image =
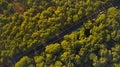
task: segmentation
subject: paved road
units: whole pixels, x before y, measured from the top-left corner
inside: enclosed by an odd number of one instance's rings
[[[98,14],[101,14],[107,11],[108,9],[108,8],[112,7],[116,7],[116,8],[120,7],[119,4],[120,6],[120,0],[115,0],[112,2],[110,2],[103,6],[99,7],[97,11],[94,12],[96,13],[94,13],[89,16],[81,18],[78,22],[74,24],[67,27],[68,28],[64,30],[56,36],[55,36],[52,38],[48,40],[44,43],[39,46],[36,46],[36,47],[21,54],[18,54],[14,56],[11,58],[10,57],[10,61],[11,59],[14,65],[17,61],[20,61],[18,60],[24,56],[34,56],[35,53],[39,53],[43,50],[45,49],[46,45],[54,43],[59,42],[63,39],[64,35],[68,34],[77,29],[81,27],[82,24],[83,26],[83,23],[89,20],[89,19],[94,20]]]

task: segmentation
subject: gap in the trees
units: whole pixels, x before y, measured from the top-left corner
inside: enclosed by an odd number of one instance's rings
[[[85,29],[84,35],[85,33],[86,37],[89,37],[91,35],[90,30],[91,29]]]
[[[106,48],[110,50],[112,50],[110,49],[116,45],[116,41],[111,38],[107,43],[106,41]]]
[[[96,48],[93,52],[98,56],[99,59],[100,57],[100,53],[99,55],[100,48]]]

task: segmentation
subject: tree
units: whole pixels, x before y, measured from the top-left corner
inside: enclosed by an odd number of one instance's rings
[[[77,22],[79,19],[78,15],[74,15],[73,18],[73,22]]]
[[[57,44],[52,44],[46,47],[46,48],[45,52],[51,54],[55,55],[59,54],[60,50],[61,52],[61,48],[60,44],[56,43]]]
[[[63,65],[61,61],[56,61],[55,64],[56,67],[62,67],[62,65]]]
[[[36,65],[36,67],[44,67],[45,65],[45,61],[44,63],[45,58],[42,56],[35,56],[34,58]]]
[[[20,61],[15,64],[15,67],[35,67],[35,65],[33,65],[33,60],[30,58],[26,56],[24,56],[24,57],[20,59]]]

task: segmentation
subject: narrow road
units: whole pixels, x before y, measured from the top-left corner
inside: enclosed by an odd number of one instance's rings
[[[59,32],[58,36],[54,36],[54,37],[48,40],[44,43],[39,46],[36,46],[36,47],[21,54],[18,54],[14,56],[11,58],[10,59],[13,63],[14,65],[18,60],[19,62],[20,58],[22,58],[24,56],[32,56],[30,57],[34,56],[34,55],[36,52],[39,53],[43,50],[44,50],[47,45],[50,44],[54,43],[59,42],[63,39],[64,35],[68,34],[75,30],[79,28],[83,25],[83,23],[88,21],[90,19],[95,19],[98,14],[100,14],[104,13],[111,7],[113,7],[120,8],[120,0],[115,0],[112,2],[110,2],[106,4],[103,6],[100,7],[100,9],[99,7],[97,11],[94,12],[96,13],[94,13],[89,16],[81,18],[78,22],[70,26],[66,29],[60,33]]]

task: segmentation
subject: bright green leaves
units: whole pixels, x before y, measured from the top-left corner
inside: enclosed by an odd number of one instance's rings
[[[55,63],[55,67],[62,67],[62,62],[60,61],[56,61]]]
[[[24,57],[20,59],[20,61],[15,64],[15,67],[34,67],[33,62],[34,61],[30,58],[26,56],[24,56]]]
[[[74,15],[73,18],[73,22],[77,22],[79,19],[78,20],[78,15]]]
[[[107,22],[106,21],[105,22],[106,18],[105,14],[101,14],[96,20],[96,21],[98,24],[103,23]]]
[[[120,49],[120,44],[117,44],[116,46],[112,48],[113,61],[114,62],[116,63],[119,62],[120,58],[120,51],[119,53]]]
[[[36,65],[36,67],[44,67],[45,63],[44,62],[45,58],[42,56],[35,56],[34,58]]]
[[[98,56],[97,58],[96,54],[92,53],[89,55],[89,57],[93,62],[93,66],[95,66],[96,65],[98,61]]]
[[[119,10],[113,7],[112,7],[108,10],[107,15],[108,13],[108,18],[112,18],[110,19],[115,18],[119,15]]]
[[[70,50],[71,45],[68,43],[70,42],[68,42],[64,40],[64,41],[61,42],[61,44],[62,48],[66,50]]]
[[[46,48],[45,52],[49,54],[53,54],[53,55],[57,54],[61,51],[61,47],[59,43],[58,45],[56,42],[56,44],[52,44],[46,47]]]

